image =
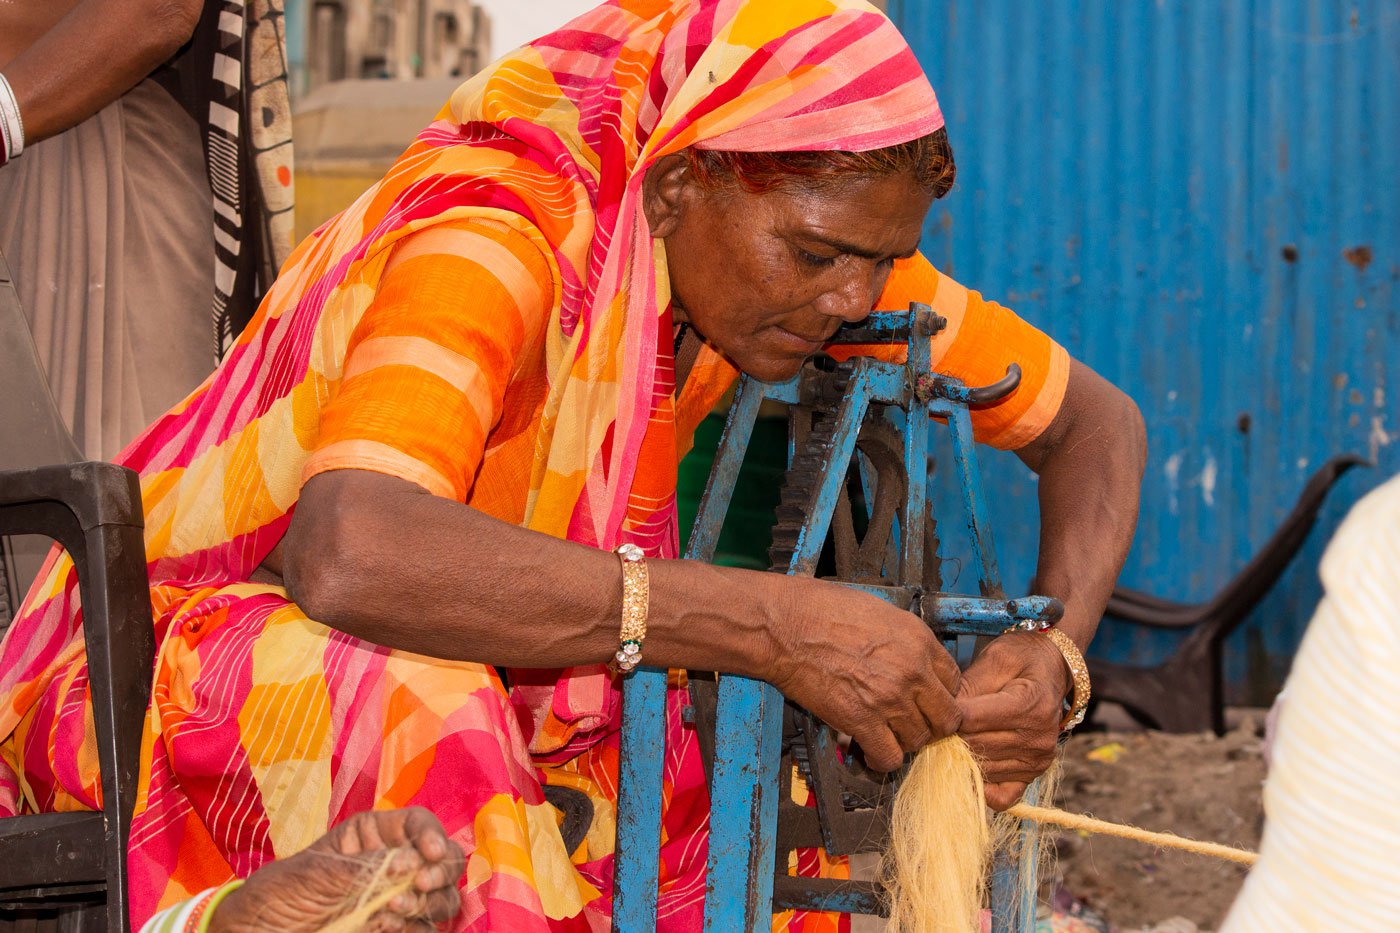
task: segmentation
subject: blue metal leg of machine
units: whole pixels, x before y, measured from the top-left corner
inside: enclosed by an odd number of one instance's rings
[[[765,933],[770,930],[776,853],[778,769],[783,713],[783,697],[772,685],[745,677],[731,676],[720,679],[715,738],[715,751],[705,917],[705,933]]]

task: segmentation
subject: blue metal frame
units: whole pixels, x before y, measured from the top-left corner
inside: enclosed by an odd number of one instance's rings
[[[945,636],[998,634],[1017,622],[1054,620],[1062,609],[1056,601],[1038,595],[1011,600],[1004,597],[974,449],[968,404],[983,397],[954,379],[918,371],[915,366],[854,359],[852,378],[837,411],[833,453],[822,465],[814,502],[799,533],[789,573],[813,574],[869,407],[873,401],[903,409],[904,466],[909,480],[904,515],[923,515],[927,484],[914,481],[926,472],[929,414],[945,419],[952,437],[955,466],[978,570],[980,595],[923,594],[915,586],[859,587],[904,608],[916,609]],[[705,920],[706,933],[770,930],[772,915],[783,698],[771,684],[726,674],[719,681]],[[613,930],[629,932],[655,929],[667,671],[639,667],[625,684]],[[762,400],[772,399],[792,404],[799,402],[800,376],[785,383],[769,385],[743,378],[733,401],[685,556],[690,559],[711,560]],[[1025,824],[1012,851],[1000,854],[993,870],[993,933],[1030,933],[1034,928],[1037,836],[1034,824]],[[837,340],[854,344],[908,342],[908,361],[929,360],[929,340],[941,323],[924,305],[912,305],[908,312],[877,312],[858,327],[844,329]],[[896,539],[902,580],[921,579],[924,535],[905,532]],[[869,912],[869,898],[835,890],[817,897],[822,909]],[[1032,785],[1026,799],[1035,801],[1039,787]]]

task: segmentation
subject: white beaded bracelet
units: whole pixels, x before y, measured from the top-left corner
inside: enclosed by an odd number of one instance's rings
[[[0,164],[16,158],[23,152],[25,139],[22,118],[17,100],[7,79],[0,73],[0,136],[3,136],[0,148]]]

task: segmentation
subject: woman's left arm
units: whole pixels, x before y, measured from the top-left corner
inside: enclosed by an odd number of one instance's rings
[[[1128,396],[1080,362],[1072,361],[1062,405],[1049,427],[1016,454],[1039,475],[1040,547],[1035,592],[1061,599],[1066,609],[1059,626],[1082,650],[1090,643],[1131,543],[1138,513],[1139,496],[1146,455],[1145,430],[1141,414]],[[958,697],[963,716],[961,732],[983,764],[988,804],[1000,811],[1017,801],[1027,785],[1052,763],[1062,715],[1062,701],[1070,687],[1069,671],[1058,648],[1042,634],[1012,633],[993,639],[964,674]]]

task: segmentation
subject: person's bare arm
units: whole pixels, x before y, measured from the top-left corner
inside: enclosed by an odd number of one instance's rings
[[[1145,427],[1137,406],[1128,396],[1079,361],[1073,361],[1063,409],[1043,436],[1016,453],[1038,475],[1041,527],[1036,589],[1063,600],[1066,614],[1058,626],[1083,650],[1090,644],[1131,544],[1138,516],[1140,491],[1147,453]]]
[[[26,47],[9,54],[0,49],[0,69],[9,82],[21,109],[27,146],[72,127],[125,94],[188,41],[198,21],[202,6],[201,0],[83,0]]]
[[[1127,396],[1080,362],[1073,360],[1064,403],[1050,427],[1017,455],[1038,474],[1041,527],[1036,592],[1061,599],[1066,615],[1058,625],[1082,650],[1089,646],[1130,546],[1137,519],[1140,488],[1146,457],[1145,429],[1136,405]],[[1045,636],[1017,633],[994,639],[964,675],[959,700],[964,715],[962,731],[984,764],[988,802],[1000,809],[1010,805],[1053,760],[1063,699],[1070,686],[1068,670],[1058,649]]]
[[[321,474],[306,482],[281,549],[281,572],[289,595],[312,619],[381,645],[439,657],[514,667],[552,668],[606,662],[618,647],[623,579],[616,555],[510,525],[397,478],[365,471],[339,470]],[[891,769],[910,751],[957,728],[957,666],[919,618],[859,592],[820,581],[677,560],[650,560],[650,615],[643,653],[646,665],[717,670],[765,679],[834,726],[858,738],[872,766]]]

